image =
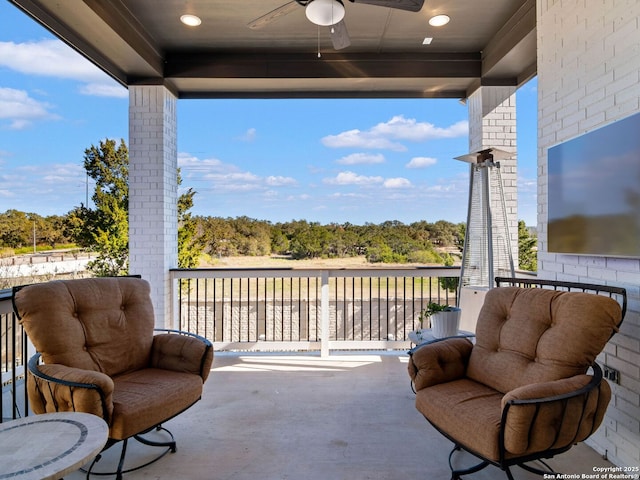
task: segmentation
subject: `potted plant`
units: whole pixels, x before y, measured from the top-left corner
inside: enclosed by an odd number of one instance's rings
[[[442,338],[458,334],[461,309],[457,307],[433,302],[429,302],[424,310],[422,310],[418,316],[422,330],[424,321],[429,318],[431,333],[435,338]]]

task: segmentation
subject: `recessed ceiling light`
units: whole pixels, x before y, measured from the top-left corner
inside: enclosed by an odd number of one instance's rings
[[[432,26],[437,27],[445,25],[450,22],[450,17],[446,15],[442,14],[441,15],[437,15],[431,18],[430,17],[429,24]]]
[[[425,45],[430,45],[433,40],[433,38],[431,37],[425,37],[423,40],[422,44]]]
[[[194,26],[199,26],[202,22],[200,18],[198,16],[190,14],[185,14],[180,17],[181,22],[186,25],[196,27]]]

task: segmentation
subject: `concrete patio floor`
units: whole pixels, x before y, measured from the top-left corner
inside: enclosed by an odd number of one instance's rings
[[[432,428],[414,407],[414,397],[406,370],[408,358],[405,352],[333,353],[328,359],[311,354],[217,354],[201,401],[165,425],[174,435],[178,443],[178,451],[145,468],[125,475],[125,479],[294,480],[449,479],[448,455],[452,445]],[[582,444],[549,462],[559,473],[593,473],[593,466],[611,466],[589,447]],[[498,468],[490,467],[469,477],[480,480],[507,478]],[[138,462],[150,449],[131,442],[126,458]],[[102,469],[116,464],[119,448],[114,447],[105,453],[98,464]],[[541,478],[515,467],[514,473],[517,480]],[[67,480],[86,478],[81,471],[66,475]]]

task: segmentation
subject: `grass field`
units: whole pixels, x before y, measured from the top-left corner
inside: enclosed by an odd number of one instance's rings
[[[208,262],[201,263],[200,267],[241,268],[324,268],[384,268],[401,267],[426,266],[423,264],[416,264],[404,263],[400,264],[380,263],[369,263],[364,256],[342,258],[328,259],[318,258],[314,259],[294,260],[288,257],[282,256],[241,256],[239,257],[225,257],[212,259]],[[434,264],[428,266],[443,266]]]

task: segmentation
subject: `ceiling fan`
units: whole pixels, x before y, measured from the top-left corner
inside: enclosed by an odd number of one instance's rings
[[[343,0],[292,0],[252,21],[247,25],[252,29],[259,29],[284,16],[301,6],[305,8],[306,17],[313,23],[319,26],[331,26],[331,37],[334,49],[338,50],[348,47],[351,43],[344,19],[345,12]],[[414,12],[420,11],[425,0],[349,0],[350,2],[384,7]]]

